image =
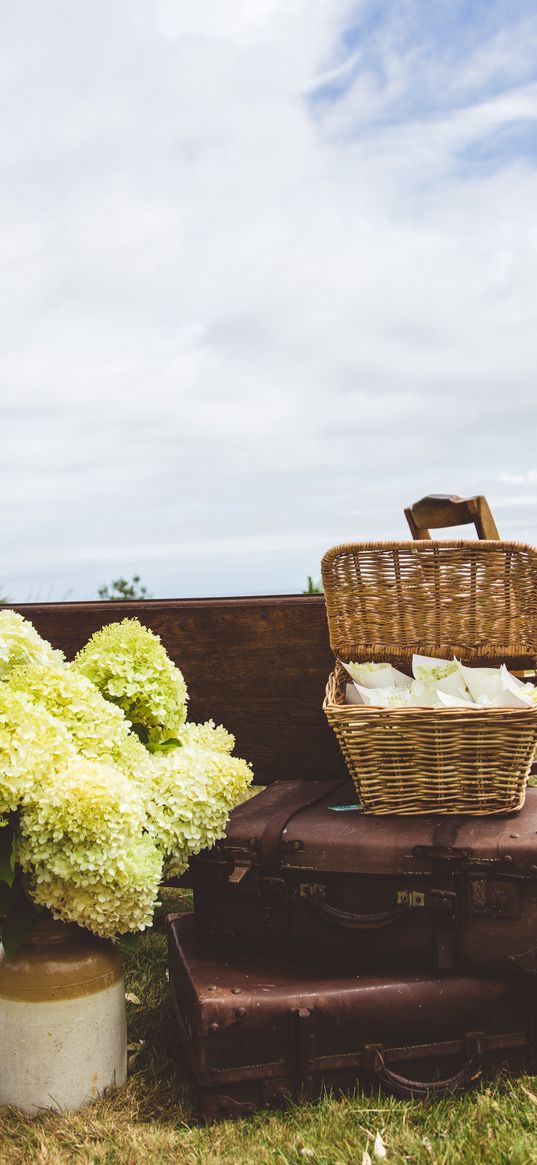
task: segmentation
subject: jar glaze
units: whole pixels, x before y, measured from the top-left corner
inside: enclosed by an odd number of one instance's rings
[[[34,1116],[43,1109],[74,1110],[102,1094],[105,1089],[122,1085],[127,1076],[127,1043],[125,997],[121,951],[114,942],[102,939],[79,927],[58,922],[46,915],[38,923],[31,937],[10,960],[0,945],[0,1104],[11,1104]]]

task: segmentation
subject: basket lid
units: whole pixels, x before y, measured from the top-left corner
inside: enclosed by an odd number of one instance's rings
[[[434,655],[454,654],[466,659],[511,659],[535,661],[537,657],[537,549],[521,543],[501,541],[424,541],[368,542],[341,545],[328,550],[321,561],[331,648],[343,658],[370,659],[375,656],[389,660],[404,657],[416,652]]]

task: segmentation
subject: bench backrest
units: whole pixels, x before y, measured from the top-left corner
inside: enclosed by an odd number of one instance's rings
[[[333,662],[328,636],[323,595],[277,597],[26,604],[15,607],[56,647],[61,648],[70,660],[94,631],[111,621],[133,616],[159,634],[169,654],[183,672],[190,692],[189,719],[197,721],[212,719],[236,734],[237,753],[253,763],[255,783],[264,785],[278,779],[325,779],[345,775],[345,765],[321,707],[326,681]]]

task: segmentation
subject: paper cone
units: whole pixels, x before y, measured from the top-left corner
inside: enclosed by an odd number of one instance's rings
[[[461,664],[460,669],[465,681],[467,687],[474,701],[479,702],[480,697],[484,697],[487,701],[491,700],[502,692],[502,677],[499,668],[471,668]]]
[[[343,666],[353,681],[365,688],[372,689],[386,689],[395,686],[394,670],[390,664],[380,665],[373,670],[369,669],[367,665],[355,663],[347,663],[341,661]]]
[[[418,680],[414,680],[411,687],[409,695],[409,705],[416,707],[433,707],[438,704],[438,700],[435,688],[431,685],[427,684],[423,681]]]
[[[394,689],[390,688],[381,689],[379,688],[367,688],[355,682],[355,686],[361,698],[364,705],[369,706],[373,706],[384,707],[388,706],[388,697]]]
[[[436,691],[458,697],[464,701],[472,700],[460,668],[456,671],[451,673],[442,679],[434,682]]]
[[[412,658],[412,670],[413,676],[417,679],[422,679],[422,682],[427,682],[422,677],[418,677],[417,672],[422,670],[430,673],[434,669],[450,668],[454,672],[459,663],[455,660],[448,660],[435,657],[431,657],[414,654]]]
[[[438,698],[440,704],[446,707],[477,708],[481,707],[481,705],[472,702],[470,696],[466,699],[460,697],[449,693],[438,690]]]
[[[493,707],[522,707],[535,706],[534,702],[529,696],[525,696],[522,692],[505,690],[488,701],[488,706]]]
[[[345,690],[345,703],[351,705],[359,705],[363,706],[364,703],[357,686],[354,682],[352,683],[347,683]]]

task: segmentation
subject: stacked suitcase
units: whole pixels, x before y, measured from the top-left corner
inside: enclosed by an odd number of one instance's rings
[[[193,861],[194,914],[168,918],[170,985],[176,1025],[196,1086],[201,1110],[206,1119],[244,1115],[293,1100],[314,1099],[326,1088],[337,1094],[361,1088],[382,1088],[400,1097],[438,1096],[494,1076],[499,1071],[521,1072],[534,1070],[536,1036],[533,998],[537,971],[537,789],[528,789],[524,808],[517,813],[484,817],[458,815],[374,816],[361,813],[352,781],[276,782],[233,811],[225,839]]]

